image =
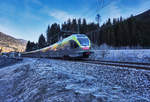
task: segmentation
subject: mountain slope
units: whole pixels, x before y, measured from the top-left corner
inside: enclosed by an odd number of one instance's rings
[[[150,22],[150,10],[148,10],[144,12],[136,16],[135,15],[135,19],[136,19],[143,22]]]
[[[12,51],[23,52],[25,49],[27,41],[26,41],[22,39],[17,39],[8,35],[1,32],[0,33],[0,49],[2,49],[2,52],[8,52]]]

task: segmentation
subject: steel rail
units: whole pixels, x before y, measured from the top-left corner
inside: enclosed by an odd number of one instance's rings
[[[75,60],[76,62],[80,62],[93,64],[106,65],[112,66],[123,67],[135,69],[137,69],[150,70],[150,63],[143,63],[131,62],[127,62],[113,61],[109,61],[95,60]]]

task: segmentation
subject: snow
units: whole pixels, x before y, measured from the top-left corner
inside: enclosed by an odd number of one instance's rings
[[[1,56],[0,54],[0,68],[10,65],[14,64],[15,63],[19,62],[20,61],[15,59],[9,58],[6,56]]]
[[[150,102],[150,71],[135,70],[126,68],[127,69],[102,65],[97,65],[78,62],[74,62],[57,60],[43,59],[39,59],[25,58],[23,61],[14,65],[5,67],[0,69],[0,102],[17,102],[15,101],[24,102],[38,102],[36,101],[45,102],[111,102],[134,102],[132,101],[139,102]]]
[[[150,49],[131,49],[129,50],[93,50],[94,54],[91,55],[91,59],[101,60],[120,61],[135,62],[137,62],[150,63]]]

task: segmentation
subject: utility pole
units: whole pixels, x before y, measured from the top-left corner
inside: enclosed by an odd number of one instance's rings
[[[100,25],[100,16],[101,18],[100,14],[97,14],[95,20],[96,18],[96,20],[98,24],[99,27]]]

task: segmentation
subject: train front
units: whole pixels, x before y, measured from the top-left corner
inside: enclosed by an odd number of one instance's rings
[[[81,35],[77,35],[77,39],[80,45],[80,50],[81,48],[80,54],[81,52],[84,58],[88,58],[89,56],[92,52],[90,51],[91,47],[91,43],[89,39],[86,35],[82,34]]]

